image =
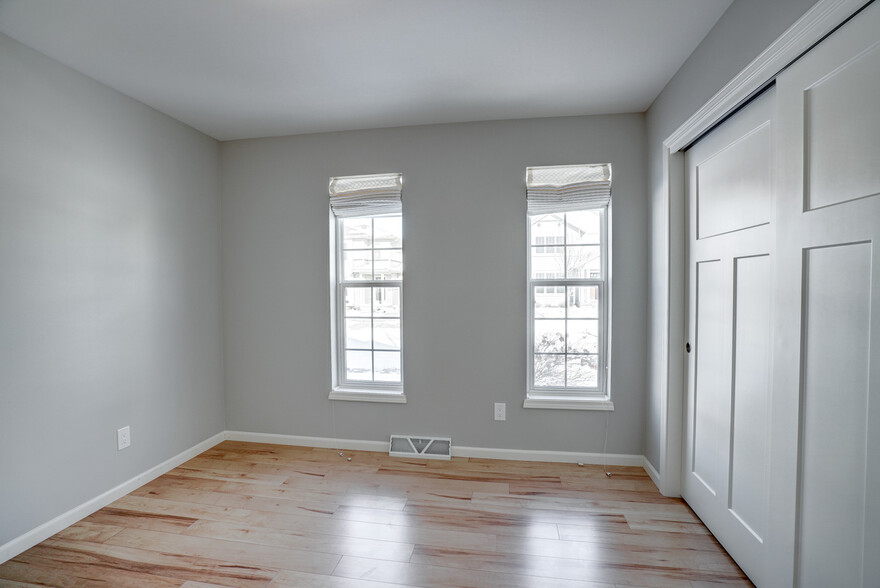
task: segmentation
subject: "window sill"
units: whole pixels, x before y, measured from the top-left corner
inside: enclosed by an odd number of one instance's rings
[[[584,410],[607,411],[613,411],[614,407],[613,402],[606,397],[586,398],[563,397],[557,396],[532,396],[526,398],[523,405],[524,408],[541,409]]]
[[[329,399],[332,400],[385,403],[392,403],[405,404],[407,401],[404,393],[385,392],[345,389],[337,389],[330,392]]]

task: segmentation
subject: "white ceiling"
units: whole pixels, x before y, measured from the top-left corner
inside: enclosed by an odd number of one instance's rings
[[[0,32],[220,140],[404,125],[644,111],[727,8],[729,0],[0,0]]]

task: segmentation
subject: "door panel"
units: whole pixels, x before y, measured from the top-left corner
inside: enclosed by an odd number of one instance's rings
[[[867,451],[866,443],[870,361],[869,357],[871,298],[871,244],[859,244],[811,249],[806,252],[804,267],[805,293],[802,410],[800,524],[801,554],[798,576],[803,587],[861,586],[864,551]]]
[[[786,342],[774,349],[773,419],[771,465],[771,508],[776,514],[768,536],[770,561],[792,562],[792,566],[774,571],[773,583],[782,586],[850,586],[873,588],[880,586],[880,422],[880,265],[880,108],[880,3],[872,4],[777,78],[780,177],[776,211],[778,263],[775,332]]]
[[[874,2],[779,75],[773,88],[719,126],[685,153],[688,196],[688,339],[695,344],[689,357],[682,495],[757,586],[821,588],[831,586],[880,587],[880,296],[880,4]]]
[[[767,413],[770,385],[772,282],[774,227],[772,222],[774,170],[773,149],[775,90],[771,88],[686,152],[690,232],[688,253],[689,283],[689,339],[693,345],[689,358],[683,496],[748,575],[758,582],[763,572],[763,532],[767,525],[768,484],[767,461]]]
[[[880,252],[880,110],[880,3],[872,4],[777,77],[777,185],[774,215],[776,230],[770,462],[770,518],[766,536],[767,586],[846,586],[877,588],[880,582],[880,414]]]
[[[806,169],[809,181],[806,186],[807,209],[814,209],[877,194],[880,183],[880,117],[875,115],[880,101],[880,89],[877,82],[877,73],[880,69],[880,48],[875,45],[839,67],[835,71],[804,90],[804,108]]]
[[[757,540],[762,541],[765,532],[768,494],[768,462],[767,450],[769,446],[768,413],[769,409],[770,355],[768,351],[771,338],[772,269],[769,255],[736,259],[735,265],[734,356],[733,428],[731,454],[729,509],[754,533]]]
[[[697,208],[698,214],[697,225],[699,238],[705,238],[770,222],[772,202],[771,187],[772,171],[768,165],[772,159],[771,130],[769,124],[764,124],[735,141],[718,153],[701,162],[696,168]]]
[[[725,367],[724,283],[721,262],[715,260],[697,263],[695,358],[696,362],[695,379],[693,450],[692,472],[714,496],[726,480],[725,466],[727,459],[727,437],[725,430],[728,422],[729,386],[724,377]]]

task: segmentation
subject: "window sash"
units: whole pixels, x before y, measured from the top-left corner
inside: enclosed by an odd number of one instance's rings
[[[565,286],[598,286],[598,312],[597,319],[583,318],[577,318],[573,319],[568,316],[568,300],[566,300],[565,313],[563,317],[546,319],[534,317],[534,288],[531,289],[533,293],[528,299],[531,306],[529,336],[529,396],[562,396],[585,397],[602,397],[606,396],[604,376],[605,356],[604,350],[606,342],[607,323],[606,314],[603,310],[606,300],[604,283],[578,284],[555,284]],[[535,351],[535,326],[537,322],[554,320],[566,322],[566,348],[568,341],[568,321],[586,321],[595,320],[598,324],[599,333],[596,353],[585,353],[565,351],[540,353]],[[569,386],[536,386],[534,380],[535,357],[542,355],[552,355],[561,356],[565,358],[592,355],[597,356],[597,385],[593,387]]]
[[[609,305],[609,279],[610,257],[608,249],[610,206],[594,207],[582,206],[576,210],[600,209],[600,238],[601,278],[532,278],[532,252],[539,246],[532,244],[532,215],[528,215],[527,228],[527,249],[528,325],[527,398],[545,398],[549,397],[572,398],[605,398],[609,396],[608,383]],[[535,386],[535,365],[537,356],[542,355],[576,356],[593,354],[567,353],[568,334],[566,331],[566,347],[562,353],[535,353],[535,341],[536,321],[545,319],[535,319],[535,300],[536,288],[567,287],[597,287],[598,297],[598,326],[599,330],[597,352],[597,385],[593,387],[563,386]],[[555,320],[567,321],[569,300],[566,293],[564,317]],[[555,246],[567,247],[568,231],[563,229],[563,242]],[[558,213],[575,212],[575,210],[542,211],[540,215]]]
[[[362,250],[367,251],[389,251],[389,249],[344,249],[344,240],[343,223],[345,219],[354,217],[341,217],[337,215],[334,219],[335,271],[334,279],[335,307],[334,325],[335,347],[333,389],[337,391],[341,390],[380,394],[385,393],[403,394],[404,369],[403,362],[403,280],[346,280],[344,272],[344,251]],[[370,288],[399,288],[400,310],[396,319],[400,321],[400,350],[377,350],[400,353],[400,383],[386,382],[379,380],[349,380],[346,376],[346,318],[364,318],[372,321],[376,319],[372,314],[368,317],[346,317],[345,308],[345,291],[347,287]],[[373,218],[391,215],[381,214],[379,215],[358,215],[367,218]],[[376,352],[375,347],[371,347],[371,352]]]

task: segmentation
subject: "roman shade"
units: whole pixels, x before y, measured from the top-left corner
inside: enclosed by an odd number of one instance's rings
[[[397,173],[385,174],[335,177],[330,179],[329,186],[329,193],[331,209],[337,217],[375,216],[389,214],[401,213],[402,209],[401,199],[402,181],[402,175]]]
[[[534,215],[568,211],[607,206],[611,200],[611,164],[585,164],[575,165],[532,167],[527,168],[526,179],[528,214]]]

